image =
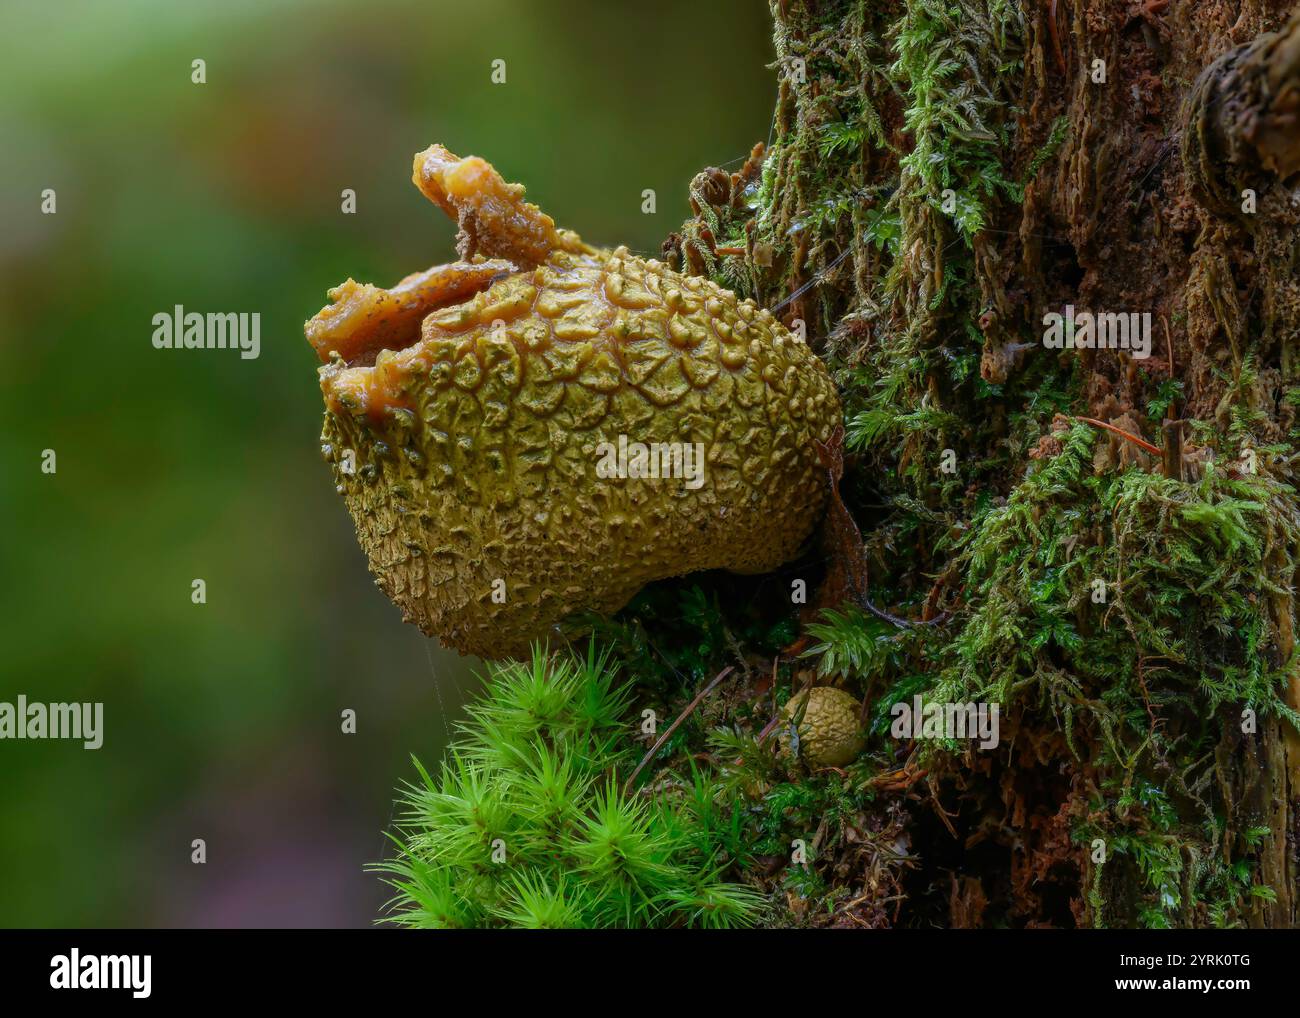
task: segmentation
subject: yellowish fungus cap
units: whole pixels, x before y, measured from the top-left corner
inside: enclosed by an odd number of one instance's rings
[[[829,440],[842,412],[832,380],[817,356],[768,312],[705,279],[677,274],[656,260],[591,247],[523,199],[523,187],[506,183],[489,163],[435,146],[415,157],[414,178],[420,190],[459,223],[459,261],[413,274],[390,290],[348,281],[329,293],[333,302],[307,323],[305,333],[325,365],[319,372],[326,409],[321,443],[380,588],[426,633],[463,652],[491,658],[519,655],[576,611],[615,612],[649,581],[706,569],[763,573],[794,557],[822,514],[828,485],[815,445]]]

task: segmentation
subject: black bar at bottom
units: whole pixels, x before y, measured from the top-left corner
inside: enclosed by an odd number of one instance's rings
[[[0,931],[0,997],[8,1014],[41,1013],[9,1010],[16,1003],[54,1006],[58,1013],[198,1004],[206,1007],[243,1004],[338,1005],[351,1000],[377,1012],[413,1007],[478,1014],[497,1013],[502,1006],[610,1011],[681,1006],[698,1009],[753,1000],[766,1009],[786,998],[794,1003],[843,999],[872,1009],[891,1001],[910,1006],[932,1001],[970,1002],[985,1012],[1124,1000],[1185,1004],[1195,997],[1225,1008],[1260,994],[1285,994],[1294,986],[1300,937],[1296,931],[760,931],[717,933],[578,931],[568,933],[357,931],[40,931]]]

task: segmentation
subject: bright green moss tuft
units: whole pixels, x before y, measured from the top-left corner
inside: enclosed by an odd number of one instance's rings
[[[740,861],[732,804],[721,797],[710,776],[696,770],[689,781],[659,781],[654,790],[625,794],[621,787],[642,753],[625,691],[614,684],[616,668],[593,648],[585,659],[551,656],[536,648],[530,662],[489,667],[489,682],[436,779],[415,761],[421,781],[407,785],[401,797],[396,857],[374,867],[396,890],[387,921],[410,927],[459,928],[737,927],[754,923],[763,899],[753,888],[722,879],[728,868]]]

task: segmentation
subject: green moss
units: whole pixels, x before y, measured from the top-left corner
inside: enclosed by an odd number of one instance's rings
[[[955,659],[936,691],[954,700],[983,699],[1042,705],[1052,710],[1068,731],[1081,710],[1098,720],[1108,732],[1120,731],[1140,693],[1139,662],[1149,663],[1148,688],[1162,691],[1162,705],[1204,706],[1210,713],[1225,705],[1250,706],[1264,712],[1288,712],[1279,695],[1285,662],[1268,659],[1271,642],[1268,597],[1288,593],[1300,528],[1287,486],[1264,475],[1234,477],[1212,466],[1201,481],[1189,484],[1138,469],[1094,475],[1091,455],[1096,434],[1082,424],[1063,434],[1063,452],[1038,464],[1002,505],[992,506],[976,518],[961,553],[972,610],[954,643]]]
[[[1192,926],[1241,924],[1257,902],[1274,894],[1260,879],[1260,861],[1273,837],[1257,804],[1241,800],[1222,767],[1268,724],[1300,725],[1283,692],[1295,662],[1287,659],[1274,621],[1279,604],[1288,605],[1300,546],[1300,518],[1291,488],[1266,474],[1248,475],[1211,465],[1191,484],[1140,469],[1096,470],[1097,432],[1081,423],[1057,435],[1060,451],[1032,462],[1023,479],[1002,499],[978,498],[972,515],[936,553],[952,556],[947,575],[964,578],[952,601],[963,606],[945,626],[899,631],[852,607],[826,613],[808,631],[819,641],[810,651],[825,673],[836,672],[884,693],[872,701],[869,752],[884,760],[897,743],[888,737],[890,707],[918,695],[940,703],[997,703],[1003,720],[990,783],[1002,790],[985,800],[961,762],[968,746],[931,739],[917,744],[914,763],[938,778],[957,776],[974,827],[986,808],[1000,816],[1008,787],[1031,798],[1023,808],[1067,812],[1072,848],[1053,847],[1062,866],[1075,867],[1088,921],[1096,925]],[[1023,772],[1022,746],[1053,774],[1074,774],[1073,783],[1048,786],[1039,778],[998,787],[998,775]]]
[[[1095,924],[1135,921],[1149,927],[1239,922],[1249,901],[1273,893],[1254,878],[1264,827],[1230,832],[1215,749],[1238,739],[1244,715],[1300,722],[1282,696],[1292,663],[1282,657],[1271,613],[1276,598],[1288,598],[1300,529],[1291,488],[1265,475],[1235,477],[1212,467],[1194,484],[1139,470],[1094,474],[1092,457],[1095,434],[1081,424],[1064,434],[1061,454],[1038,464],[1002,505],[991,506],[976,518],[960,552],[970,609],[947,649],[939,680],[925,695],[941,702],[996,701],[1018,730],[1060,731],[1075,765],[1094,775],[1095,788],[1071,835],[1086,857],[1098,838],[1106,848],[1090,897]],[[1105,887],[1134,889],[1107,898]]]
[[[870,302],[880,309],[875,339],[866,350],[836,349],[841,365],[863,360],[860,370],[839,375],[847,390],[847,443],[882,468],[892,464],[899,488],[935,507],[957,503],[971,482],[1004,466],[1001,459],[971,464],[968,450],[987,448],[992,415],[970,410],[992,396],[1009,405],[1044,382],[1043,373],[1017,380],[1016,392],[987,385],[977,369],[986,338],[978,323],[983,313],[996,303],[1000,282],[981,278],[973,252],[977,236],[993,223],[1002,204],[1021,201],[1024,189],[1007,171],[1014,135],[1013,87],[1019,67],[1023,27],[1018,6],[1005,3],[951,3],[940,0],[909,0],[890,30],[892,86],[905,102],[901,121],[913,144],[899,160],[896,186],[876,222],[896,222],[889,265],[877,278]],[[963,461],[960,476],[938,469],[942,450],[953,449]],[[1059,143],[1049,141],[1039,168]]]
[[[685,779],[659,781],[654,791],[624,792],[622,785],[639,758],[627,692],[619,687],[608,658],[592,648],[585,659],[550,656],[536,649],[531,662],[490,667],[487,690],[469,710],[470,717],[436,779],[416,762],[420,780],[405,787],[397,836],[398,856],[375,867],[397,891],[388,921],[411,927],[454,928],[496,926],[536,928],[684,926],[729,927],[753,924],[763,899],[750,887],[725,880],[723,875],[745,856],[738,817],[706,772],[692,769]]]

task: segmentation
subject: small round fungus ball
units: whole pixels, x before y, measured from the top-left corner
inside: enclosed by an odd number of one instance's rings
[[[820,686],[799,693],[788,702],[782,713],[787,725],[803,714],[798,727],[798,753],[806,763],[813,767],[842,766],[852,762],[862,751],[866,743],[859,724],[861,704],[851,695],[834,687]],[[783,741],[788,745],[788,734]]]

